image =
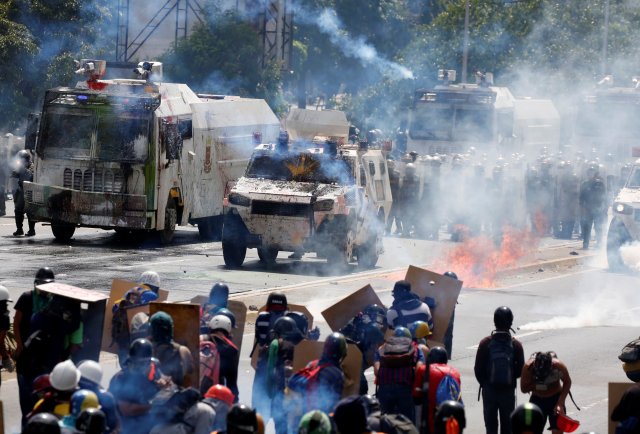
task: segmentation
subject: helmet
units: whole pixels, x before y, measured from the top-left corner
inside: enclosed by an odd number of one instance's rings
[[[232,327],[232,322],[227,316],[223,315],[217,314],[209,321],[208,326],[209,330],[212,331],[219,330],[223,330],[230,334]]]
[[[53,369],[50,374],[49,379],[52,387],[59,391],[71,391],[76,388],[81,377],[81,373],[70,359],[65,361],[58,363]]]
[[[81,374],[81,378],[83,378],[97,385],[100,385],[103,375],[103,371],[99,363],[92,360],[86,360],[79,363],[78,368]]]
[[[225,308],[220,308],[216,313],[216,315],[223,315],[227,317],[231,322],[232,328],[236,328],[236,319],[234,314],[229,309]]]
[[[286,296],[282,293],[278,292],[273,292],[269,294],[267,299],[266,308],[267,311],[282,311],[287,309],[287,300]]]
[[[335,406],[333,413],[333,419],[339,433],[363,433],[367,431],[367,415],[365,406],[359,395],[352,395],[340,400]]]
[[[149,335],[149,316],[144,312],[137,312],[131,319],[130,327],[130,331],[132,336],[144,337]]]
[[[60,434],[61,430],[58,418],[54,415],[50,413],[37,413],[29,419],[22,433],[27,434]]]
[[[458,280],[458,277],[456,273],[452,271],[447,271],[442,275]]]
[[[157,294],[151,289],[146,286],[142,287],[140,287],[139,290],[141,292],[140,299],[140,303],[143,304],[147,304],[158,299],[158,294]]]
[[[235,404],[228,413],[227,418],[227,432],[232,431],[228,428],[234,428],[233,432],[238,432],[255,433],[257,430],[257,419],[255,410],[243,404]]]
[[[157,272],[153,271],[146,271],[141,274],[140,279],[140,283],[151,286],[152,287],[159,288],[160,286],[160,278]]]
[[[395,296],[397,293],[404,292],[406,293],[411,292],[411,283],[405,280],[400,280],[395,283],[394,286],[392,293]]]
[[[328,415],[318,409],[305,414],[300,421],[298,428],[298,434],[332,434],[332,428],[331,421]]]
[[[322,356],[324,358],[328,358],[339,362],[343,360],[346,356],[347,352],[347,347],[346,340],[343,334],[338,332],[334,332],[328,336],[324,344]]]
[[[212,398],[220,400],[226,403],[231,407],[234,403],[235,397],[231,390],[227,387],[223,385],[218,384],[210,387],[207,391],[204,396],[206,398]]]
[[[462,432],[466,425],[466,418],[463,404],[460,401],[448,400],[441,403],[436,411],[435,420],[435,432],[444,434],[444,433],[448,432],[447,425],[450,418],[454,418],[457,422],[459,428],[458,432]]]
[[[423,321],[415,321],[409,325],[409,329],[413,338],[416,339],[422,339],[426,338],[432,334],[427,323]]]
[[[367,410],[367,414],[370,415],[376,411],[380,411],[381,407],[380,408],[380,403],[376,397],[368,394],[366,394],[361,396],[362,401],[365,406]]]
[[[527,402],[518,406],[511,414],[510,418],[511,420],[512,431],[514,434],[518,434],[526,431],[535,434],[542,434],[546,421],[546,417],[538,406],[532,403]]]
[[[6,301],[11,302],[14,300],[11,300],[9,292],[7,288],[1,285],[0,286],[0,302],[2,301]]]
[[[26,161],[26,162],[30,162],[31,158],[31,155],[29,151],[25,150],[21,150],[17,153],[17,157],[22,159]]]
[[[229,287],[225,284],[220,282],[216,282],[212,287],[209,294],[209,298],[208,302],[217,306],[226,307],[228,302],[229,291]]]
[[[273,332],[279,337],[285,338],[293,334],[300,333],[296,321],[292,318],[288,316],[282,316],[275,321],[273,328]]]
[[[415,174],[416,170],[416,166],[412,163],[408,163],[405,167],[405,175],[407,176],[411,176]]]
[[[436,346],[437,347],[430,348],[429,352],[427,356],[427,360],[426,360],[428,364],[437,363],[446,364],[448,360],[448,355],[447,351],[444,347]]]
[[[513,322],[513,314],[510,308],[506,306],[501,306],[496,309],[494,313],[494,324],[496,329],[503,330],[508,330],[512,326]]]
[[[55,279],[53,271],[48,267],[43,267],[38,270],[35,276],[35,282],[34,282],[36,285],[53,282]]]
[[[401,326],[396,328],[395,327],[393,336],[398,337],[404,337],[411,338],[411,332],[406,328]]]
[[[368,318],[370,322],[376,323],[384,326],[386,318],[386,312],[383,307],[376,304],[371,304],[366,307],[363,311],[363,315]]]
[[[149,340],[142,338],[133,341],[130,345],[128,355],[129,360],[133,361],[137,361],[152,358],[153,352],[153,344]]]
[[[576,420],[571,418],[565,414],[559,413],[561,414],[557,414],[556,424],[559,429],[564,432],[569,433],[573,432],[580,426],[580,422]]]
[[[99,401],[97,396],[95,392],[86,389],[82,389],[73,393],[70,400],[70,412],[72,416],[77,418],[84,409],[91,408],[99,408]]]
[[[172,317],[164,311],[158,311],[150,317],[150,324],[152,340],[157,344],[168,343],[173,339],[173,329],[174,325]]]
[[[51,389],[50,377],[49,374],[40,375],[33,380],[32,386],[32,390],[34,394],[43,393]]]
[[[76,420],[75,426],[77,430],[86,434],[103,434],[106,430],[106,417],[103,411],[97,408],[87,408],[82,411]]]

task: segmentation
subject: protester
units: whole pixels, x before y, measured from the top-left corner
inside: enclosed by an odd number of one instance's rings
[[[230,319],[224,315],[216,315],[209,321],[208,328],[209,330],[208,339],[202,340],[200,345],[201,351],[200,361],[201,361],[201,371],[200,391],[203,393],[210,389],[214,384],[222,384],[228,387],[235,397],[235,402],[237,402],[239,395],[237,383],[239,354],[237,346],[231,341],[231,332],[232,324]]]
[[[82,433],[87,434],[104,434],[108,429],[104,412],[100,409],[92,408],[84,409],[77,418],[75,428]]]
[[[211,429],[213,431],[223,432],[226,431],[226,422],[227,416],[236,399],[230,389],[222,385],[218,384],[210,387],[204,395],[203,403],[210,406],[213,410],[215,414],[213,423]]]
[[[10,325],[11,321],[8,307],[8,303],[12,301],[8,289],[0,284],[0,357],[2,360],[2,368],[10,372],[14,372],[14,365],[6,346],[6,337],[7,333],[10,329]],[[0,377],[0,385],[1,383],[1,375]]]
[[[425,360],[428,355],[429,349],[427,342],[428,337],[432,335],[432,333],[427,323],[423,321],[415,321],[409,325],[409,329],[414,343],[417,347],[422,353]]]
[[[190,351],[186,346],[181,345],[174,341],[174,323],[172,317],[165,312],[159,311],[152,315],[150,319],[151,339],[153,343],[153,350],[154,356],[158,359],[162,373],[171,377],[173,383],[179,386],[189,386],[190,377],[194,371],[194,361]]]
[[[29,418],[33,415],[39,413],[52,413],[61,418],[70,414],[70,405],[71,399],[78,386],[81,376],[80,372],[70,359],[57,364],[51,372],[49,379],[52,391],[44,395],[34,406],[32,410],[27,417]]]
[[[331,421],[328,415],[321,411],[317,410],[313,410],[305,414],[300,421],[298,429],[298,434],[332,434],[333,430]]]
[[[29,418],[22,433],[23,434],[60,434],[61,430],[58,418],[54,415],[50,413],[38,413]]]
[[[211,288],[207,302],[201,306],[200,316],[201,332],[206,333],[209,322],[214,316],[218,314],[220,309],[227,308],[228,306],[229,287],[225,284],[221,282],[217,282]]]
[[[415,321],[423,321],[427,323],[430,330],[433,330],[433,319],[428,305],[420,300],[418,296],[411,292],[411,283],[405,280],[395,282],[392,294],[394,300],[387,312],[387,322],[389,327],[393,328],[398,326],[407,327]]]
[[[98,409],[100,406],[97,395],[93,392],[88,390],[81,389],[74,392],[70,399],[70,408],[69,413],[62,418],[61,423],[65,428],[75,429],[77,418],[80,416],[81,412],[89,408],[93,408]]]
[[[538,406],[530,402],[519,405],[513,412],[510,417],[511,431],[514,434],[542,434],[545,426],[546,418]]]
[[[458,401],[449,400],[451,401],[445,401],[438,406],[435,417],[435,434],[462,434],[464,429],[466,426],[466,420],[464,406]]]
[[[338,433],[343,434],[361,434],[370,432],[367,421],[367,414],[365,406],[360,396],[356,395],[352,395],[341,400],[336,404],[333,414],[333,419],[335,423]]]
[[[625,391],[622,397],[613,410],[611,414],[611,420],[618,423],[617,434],[640,434],[640,385],[636,383]]]
[[[160,277],[158,273],[152,270],[149,270],[142,273],[139,280],[141,284],[146,285],[152,291],[157,295],[159,295],[160,286],[161,282]]]
[[[99,363],[92,360],[86,360],[78,363],[78,369],[81,373],[81,377],[79,383],[79,388],[93,391],[97,396],[99,401],[100,407],[104,414],[106,427],[105,428],[105,433],[116,432],[119,428],[119,417],[114,396],[109,392],[101,387],[101,383],[103,376],[103,370]]]
[[[543,413],[545,418],[549,420],[549,424],[553,434],[562,434],[556,424],[556,418],[557,414],[566,414],[565,401],[570,392],[572,382],[567,367],[563,362],[559,360],[554,352],[551,351],[547,352],[538,352],[533,354],[523,367],[521,377],[521,389],[523,393],[527,393],[531,392],[530,402],[537,405]]]
[[[228,413],[227,420],[227,434],[257,434],[259,429],[257,414],[255,410],[243,404],[235,404]]]
[[[499,417],[500,434],[510,434],[510,416],[515,407],[517,380],[520,376],[524,365],[524,354],[522,344],[509,333],[513,322],[513,312],[506,306],[501,306],[495,310],[494,315],[495,330],[491,334],[480,341],[476,355],[474,370],[476,378],[480,385],[482,393],[484,422],[487,434],[498,434],[498,415]]]
[[[143,324],[138,321],[138,328],[135,334],[135,339],[131,334],[131,330],[127,315],[128,308],[149,303],[158,299],[158,293],[154,292],[151,287],[143,283],[132,288],[125,293],[122,299],[117,300],[112,307],[111,334],[112,341],[111,345],[116,344],[119,363],[121,368],[126,361],[129,345],[145,331]],[[140,277],[148,281],[159,284],[159,278],[154,280],[154,272],[146,272]]]

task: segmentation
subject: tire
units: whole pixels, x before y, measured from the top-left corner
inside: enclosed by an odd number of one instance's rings
[[[627,230],[622,222],[615,218],[611,222],[608,232],[607,239],[607,258],[610,271],[629,271],[623,260],[620,251],[620,247],[626,243],[630,242],[631,238]]]
[[[167,245],[171,243],[174,237],[175,233],[175,229],[177,221],[177,211],[175,201],[171,198],[167,203],[165,210],[165,220],[164,229],[160,230],[159,233],[160,242],[164,245]]]
[[[271,248],[258,248],[258,255],[260,259],[260,262],[267,266],[271,266],[275,264],[277,256],[279,252],[277,248]]]
[[[366,269],[370,269],[375,267],[379,258],[376,249],[377,237],[358,248],[358,253],[357,258],[359,267]]]
[[[246,246],[241,244],[228,241],[223,241],[222,244],[223,255],[224,261],[226,266],[230,268],[237,268],[241,267],[245,259],[247,250]]]
[[[212,241],[220,241],[222,237],[222,217],[218,216],[213,216],[200,219],[197,224],[200,236],[203,240]]]
[[[344,237],[334,237],[334,243],[327,251],[327,263],[333,267],[343,267],[347,265],[352,258],[353,240],[354,236],[352,231],[348,230]]]
[[[56,240],[62,242],[68,242],[72,237],[75,231],[76,226],[72,224],[63,223],[59,222],[52,222],[51,225],[52,232]]]

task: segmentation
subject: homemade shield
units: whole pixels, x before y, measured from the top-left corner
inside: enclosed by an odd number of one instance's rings
[[[635,385],[635,383],[610,382],[608,385],[608,434],[615,434],[618,423],[611,420],[611,414],[613,413],[613,409],[617,406],[621,399],[624,393],[631,387]]]
[[[121,279],[114,279],[112,282],[112,286],[104,314],[104,324],[103,328],[101,349],[104,351],[113,353],[117,352],[117,345],[111,345],[112,341],[111,335],[113,312],[113,306],[121,299],[127,291],[139,285],[136,283]],[[168,297],[168,290],[160,288],[158,296],[158,301],[166,301]],[[147,314],[149,310],[141,310]]]
[[[246,324],[247,308],[245,304],[237,300],[228,300],[227,304],[227,308],[234,314],[236,322],[236,328],[232,329],[232,341],[238,348],[240,353],[242,346],[242,340]],[[208,297],[204,295],[200,295],[191,299],[191,303],[200,305],[201,306],[208,302]]]
[[[80,304],[81,314],[81,319],[83,326],[83,341],[82,346],[79,351],[73,354],[74,361],[78,361],[88,359],[98,361],[103,337],[103,325],[105,318],[105,307],[108,297],[102,293],[92,290],[77,287],[57,282],[48,283],[36,286],[40,291],[75,300]]]
[[[362,360],[362,354],[355,344],[347,344],[347,355],[342,364],[345,380],[342,397],[359,394],[360,380],[360,375]],[[293,372],[303,368],[310,362],[320,358],[323,352],[324,342],[304,340],[295,347],[293,363]]]
[[[368,305],[375,304],[384,307],[380,299],[371,286],[367,285],[339,301],[330,307],[321,312],[322,315],[333,332],[337,331],[346,325],[352,318],[365,309]]]
[[[408,269],[406,274],[405,279],[411,283],[412,291],[416,294],[423,300],[427,297],[433,298],[435,302],[435,308],[431,310],[434,322],[434,329],[431,338],[433,341],[442,342],[461,289],[463,284],[462,281],[411,265]],[[430,282],[434,282],[433,286]]]
[[[150,318],[154,313],[161,311],[165,312],[172,317],[174,324],[174,341],[185,346],[190,350],[193,360],[193,373],[187,377],[183,386],[199,388],[199,312],[200,308],[198,304],[175,303],[166,303],[152,302],[149,305]]]

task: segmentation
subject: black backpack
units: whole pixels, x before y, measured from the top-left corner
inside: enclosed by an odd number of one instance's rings
[[[380,418],[380,431],[386,434],[418,434],[418,431],[416,427],[409,418],[402,414],[383,414]]]
[[[488,385],[502,387],[508,386],[513,387],[515,377],[513,371],[514,349],[512,339],[496,339],[494,335],[491,339],[488,346],[489,352],[488,375]]]
[[[155,353],[160,363],[160,369],[163,374],[170,376],[175,384],[181,386],[186,372],[180,352],[180,344],[173,342],[166,344],[160,344],[155,347]]]

